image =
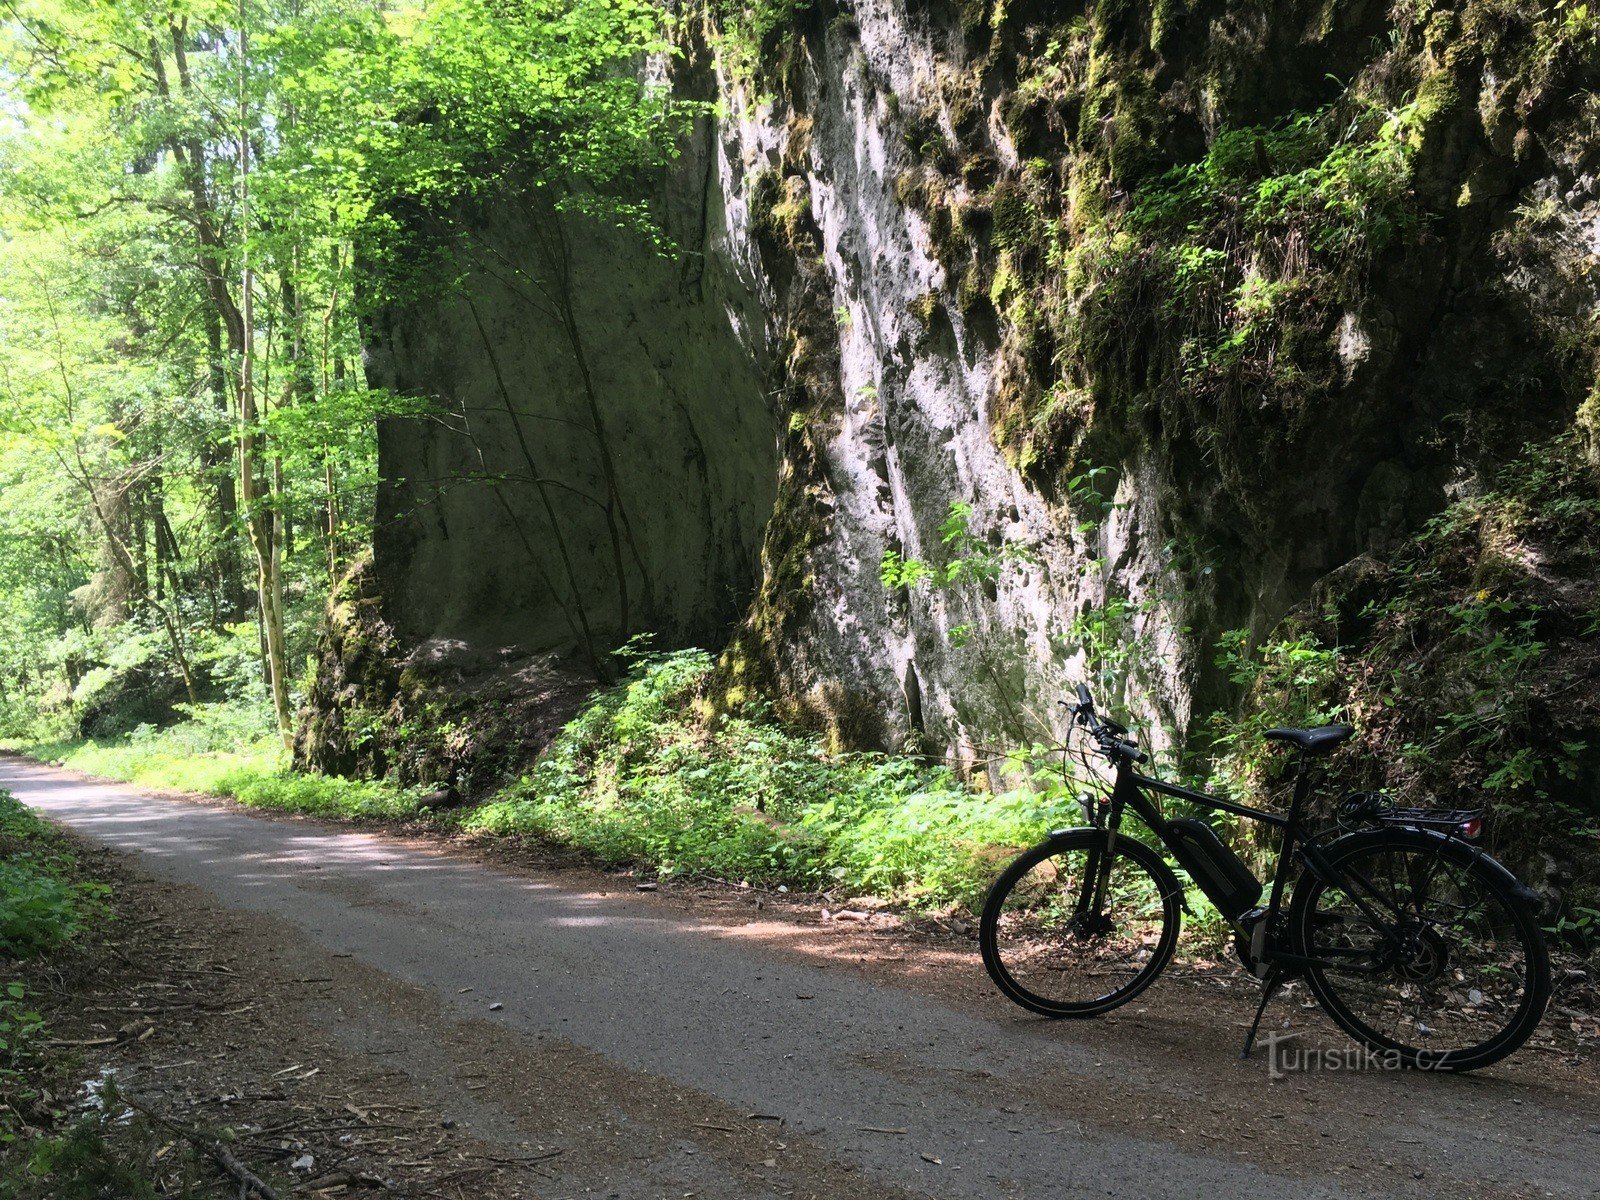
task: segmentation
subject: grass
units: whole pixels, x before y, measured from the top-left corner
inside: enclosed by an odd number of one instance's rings
[[[5,791],[0,791],[0,962],[11,972],[19,961],[38,958],[76,943],[92,925],[108,919],[108,887],[83,877],[58,832]],[[13,975],[0,989],[0,1147],[15,1141],[22,1124],[17,1114],[33,1109],[42,1096],[38,1075],[44,1052],[45,1024],[29,999],[29,986]],[[8,1194],[6,1178],[0,1177],[0,1195]]]
[[[225,705],[198,705],[191,720],[164,729],[140,728],[125,738],[109,740],[80,739],[9,743],[9,747],[39,759],[60,763],[72,769],[145,788],[178,790],[231,799],[247,806],[317,816],[356,819],[398,820],[415,816],[420,792],[383,781],[361,781],[294,772],[287,753],[275,734],[262,732],[252,712]]]

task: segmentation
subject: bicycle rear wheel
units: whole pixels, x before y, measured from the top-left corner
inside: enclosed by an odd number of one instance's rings
[[[1329,1016],[1355,1039],[1407,1066],[1452,1071],[1477,1070],[1513,1052],[1526,1040],[1543,1016],[1551,986],[1548,954],[1533,904],[1508,871],[1476,848],[1461,841],[1415,830],[1389,829],[1350,835],[1328,847],[1328,858],[1348,882],[1328,884],[1308,873],[1297,886],[1290,912],[1290,932],[1303,954],[1322,961],[1307,968],[1307,982]]]
[[[1172,956],[1179,930],[1181,889],[1171,870],[1151,848],[1126,836],[1118,837],[1097,911],[1093,902],[1096,877],[1105,865],[1106,832],[1086,827],[1062,833],[1022,854],[997,880],[986,899],[978,936],[986,970],[1001,991],[1020,1006],[1049,1017],[1096,1016],[1132,999],[1156,978]]]

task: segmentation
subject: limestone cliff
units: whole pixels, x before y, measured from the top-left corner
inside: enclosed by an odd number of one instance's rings
[[[452,653],[561,651],[574,666],[642,630],[672,642],[726,644],[730,688],[758,688],[847,741],[908,741],[961,756],[980,743],[1031,736],[1070,678],[1128,679],[1143,712],[1173,730],[1235,697],[1212,647],[1226,629],[1263,636],[1330,572],[1359,556],[1392,557],[1431,517],[1524,446],[1594,422],[1600,195],[1600,33],[1586,10],[1482,0],[1451,3],[923,2],[759,3],[685,20],[675,79],[685,95],[718,101],[653,197],[673,248],[663,257],[634,236],[512,196],[481,217],[462,286],[390,311],[373,334],[374,381],[438,398],[445,417],[385,424],[374,573],[398,644]],[[884,556],[934,565],[988,552],[1005,564],[945,587],[884,585]]]

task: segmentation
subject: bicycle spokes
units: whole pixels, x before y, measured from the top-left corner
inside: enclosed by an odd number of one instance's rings
[[[1034,999],[1039,1007],[1071,1008],[1101,1004],[1158,970],[1170,948],[1169,925],[1173,905],[1150,870],[1121,845],[1109,856],[1096,832],[1075,843],[1056,846],[1020,867],[988,912],[983,934],[992,941],[993,965],[1008,987]]]
[[[1525,952],[1514,915],[1488,884],[1442,854],[1390,848],[1374,852],[1344,866],[1354,882],[1324,889],[1309,934],[1311,955],[1324,960],[1323,973],[1356,1018],[1389,1040],[1439,1053],[1477,1047],[1504,1026],[1523,1002],[1526,972]],[[1375,907],[1359,894],[1370,887],[1382,901],[1381,911],[1397,915],[1373,917]]]

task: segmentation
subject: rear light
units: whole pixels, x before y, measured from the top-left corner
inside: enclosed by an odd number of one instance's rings
[[[1481,818],[1475,817],[1461,824],[1459,828],[1460,836],[1468,840],[1474,840],[1482,833],[1483,823]]]

